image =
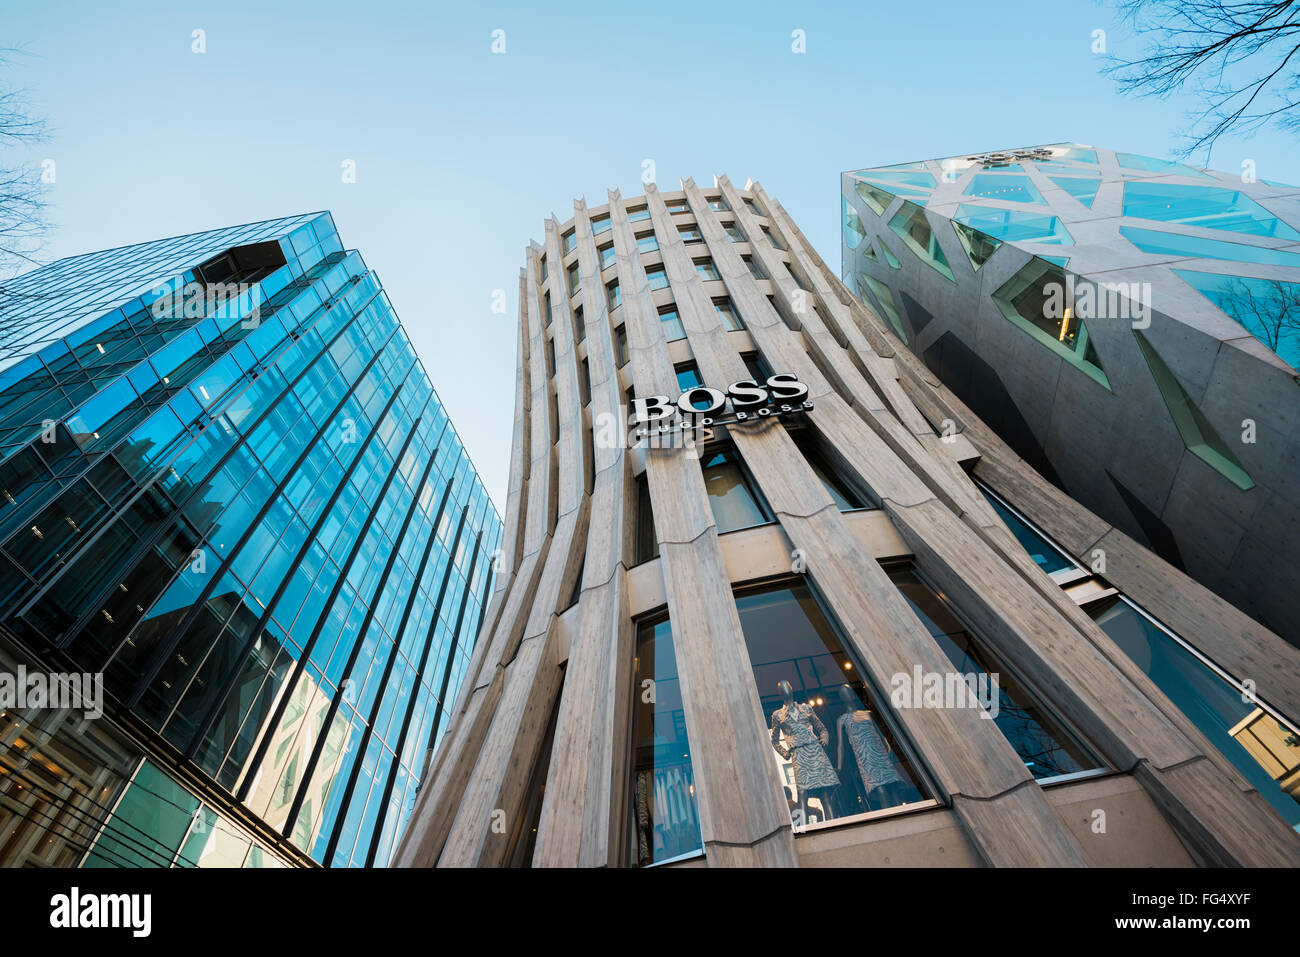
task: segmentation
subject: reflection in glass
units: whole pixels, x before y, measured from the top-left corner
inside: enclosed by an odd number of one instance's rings
[[[1268,279],[1200,272],[1176,268],[1175,273],[1190,284],[1222,311],[1240,324],[1257,339],[1294,368],[1300,369],[1300,283],[1276,279]]]
[[[1027,203],[1044,204],[1043,198],[1028,176],[1009,173],[977,173],[971,179],[965,190],[964,195],[982,198]]]
[[[998,712],[993,720],[1034,777],[1040,779],[1095,769],[1100,766],[1071,734],[1043,711],[1015,678],[978,644],[942,598],[925,583],[910,565],[904,564],[887,568],[892,580],[960,674],[996,678],[998,694]]]
[[[874,299],[886,316],[895,332],[904,343],[909,342],[902,323],[900,315],[894,301],[892,291],[886,284],[866,273],[858,273],[865,287],[874,295]]]
[[[839,510],[843,512],[880,507],[875,500],[861,494],[852,482],[843,476],[840,469],[831,463],[822,444],[812,432],[811,427],[790,430],[791,437]]]
[[[865,231],[857,213],[849,204],[847,199],[842,196],[842,218],[845,241],[850,249],[856,249],[862,242],[865,237]]]
[[[990,237],[968,225],[954,220],[952,224],[973,269],[977,271],[1002,244],[1000,240]]]
[[[666,619],[653,624],[641,624],[637,629],[633,710],[633,751],[631,785],[631,862],[638,866],[652,865],[703,851],[688,740],[670,622]]]
[[[954,221],[962,223],[1002,241],[1064,245],[1073,245],[1073,238],[1057,217],[1041,214],[966,204],[958,205]]]
[[[1300,828],[1300,735],[1255,704],[1243,702],[1243,692],[1221,677],[1183,645],[1123,598],[1114,596],[1089,605],[1085,609],[1095,621],[1218,749],[1295,830]]]
[[[766,505],[757,489],[751,485],[733,446],[727,445],[704,453],[701,463],[707,492],[719,534],[766,523],[771,521]]]
[[[1300,267],[1300,253],[1240,243],[1132,226],[1120,226],[1120,233],[1143,252],[1160,255],[1194,258],[1206,258],[1292,267]]]
[[[1242,192],[1220,187],[1182,185],[1162,182],[1130,181],[1124,187],[1123,216],[1134,217],[1263,236],[1300,240],[1300,233]]]
[[[845,652],[837,634],[804,583],[800,582],[736,596],[736,604],[773,748],[773,758],[796,826],[819,823],[920,801],[925,797],[913,768],[862,679],[859,668]]]
[[[996,497],[981,486],[980,489],[991,506],[1036,564],[1047,574],[1078,567],[1053,547],[1034,529],[1006,506]]]
[[[1050,177],[1053,183],[1065,190],[1070,196],[1091,209],[1100,185],[1100,179],[1073,177]]]
[[[1086,323],[1074,311],[1075,302],[1066,300],[1074,288],[1061,268],[1037,256],[1024,266],[993,293],[992,299],[1006,318],[1109,390],[1109,381],[1103,369]]]
[[[935,234],[931,228],[922,207],[912,202],[906,202],[890,221],[889,226],[918,257],[948,279],[955,281],[953,274]]]
[[[883,190],[864,182],[857,182],[855,186],[855,191],[872,209],[878,215],[882,215],[894,199],[893,195]]]

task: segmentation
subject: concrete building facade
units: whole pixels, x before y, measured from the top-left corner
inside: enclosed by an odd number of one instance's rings
[[[443,747],[431,758],[396,866],[673,866],[1298,864],[1293,715],[1300,713],[1300,656],[1290,645],[1045,482],[899,342],[888,322],[860,303],[818,256],[781,206],[754,182],[741,189],[722,176],[711,185],[575,205],[572,219],[546,221],[544,241],[529,246],[520,276],[515,431],[499,575]],[[1107,556],[1104,575],[1091,567],[1098,549]]]
[[[847,172],[841,176],[843,277],[941,381],[1030,464],[1067,494],[1296,645],[1300,643],[1300,509],[1291,488],[1300,460],[1300,188],[1257,178],[1249,160],[1237,173],[1211,171],[1110,149],[1056,143],[1042,147],[952,157]]]

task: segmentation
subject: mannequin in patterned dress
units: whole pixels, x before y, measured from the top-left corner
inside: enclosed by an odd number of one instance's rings
[[[778,682],[778,689],[784,700],[784,705],[771,714],[771,739],[775,750],[784,758],[792,761],[802,823],[807,823],[807,800],[809,790],[819,790],[821,803],[827,818],[835,816],[830,804],[829,791],[839,785],[839,779],[824,749],[829,742],[829,733],[811,705],[794,702],[791,684],[785,680]],[[783,735],[787,743],[784,747],[780,742]]]
[[[868,809],[873,810],[895,806],[901,803],[905,783],[898,773],[892,758],[892,749],[882,731],[858,696],[848,684],[842,684],[839,691],[840,697],[847,710],[837,719],[837,770],[842,770],[845,753],[845,738],[854,756],[867,796]]]

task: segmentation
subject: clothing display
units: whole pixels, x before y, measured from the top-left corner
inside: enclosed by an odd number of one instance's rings
[[[836,724],[841,738],[847,737],[865,787],[869,793],[875,787],[902,781],[894,765],[889,747],[868,711],[858,710],[841,714]]]
[[[636,774],[635,800],[637,824],[638,862],[643,865],[690,850],[683,842],[694,844],[693,836],[698,834],[698,820],[689,776],[685,768],[679,765],[638,770]]]
[[[636,773],[636,803],[638,850],[638,863],[643,866],[651,862],[649,843],[648,839],[650,822],[649,796],[653,785],[650,771],[641,770]]]
[[[838,787],[840,781],[824,749],[829,739],[827,729],[810,705],[791,701],[773,712],[771,718],[771,739],[774,747],[781,756],[792,761],[796,787],[801,791],[820,788]],[[779,740],[783,735],[787,743],[783,747]]]

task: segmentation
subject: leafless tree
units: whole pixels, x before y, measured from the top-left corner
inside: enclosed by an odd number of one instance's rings
[[[44,120],[33,115],[24,91],[13,88],[0,79],[0,275],[9,275],[36,262],[31,255],[38,250],[47,225],[46,213],[47,209],[40,169],[29,163],[11,160],[12,152],[42,140],[46,133]],[[0,68],[6,67],[14,50],[0,50]]]
[[[1270,121],[1291,132],[1300,132],[1300,0],[1116,0],[1121,15],[1147,43],[1144,57],[1132,61],[1113,57],[1105,72],[1117,80],[1121,92],[1162,97],[1182,91],[1201,97],[1202,104],[1192,112],[1180,155],[1187,157],[1204,147],[1207,156],[1219,138],[1230,131],[1249,132]]]
[[[1217,299],[1221,309],[1248,328],[1253,335],[1279,355],[1291,352],[1293,347],[1300,348],[1300,284],[1277,280],[1247,280],[1233,279],[1222,290]]]

